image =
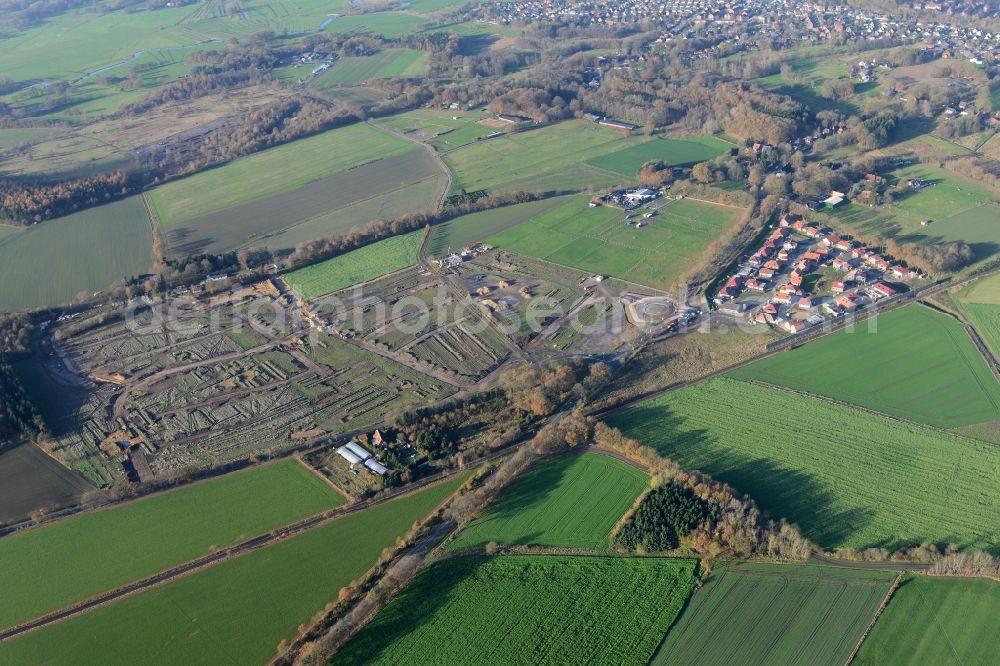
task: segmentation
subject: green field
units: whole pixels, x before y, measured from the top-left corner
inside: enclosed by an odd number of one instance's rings
[[[995,356],[1000,356],[1000,273],[977,281],[959,293],[958,300],[970,321],[990,348]]]
[[[419,230],[407,234],[388,238],[316,264],[304,267],[285,274],[284,279],[303,299],[310,300],[347,287],[377,278],[413,265],[417,262],[417,251],[423,231]]]
[[[45,307],[68,303],[81,293],[89,297],[95,292],[105,290],[120,279],[147,273],[152,263],[152,241],[150,225],[141,201],[137,196],[40,223],[29,228],[16,230],[3,226],[0,236],[0,311]]]
[[[645,137],[632,136],[623,138],[621,132],[582,120],[572,120],[478,142],[444,153],[443,157],[454,174],[453,191],[485,189],[492,192],[511,191],[576,191],[613,185],[626,180],[620,175],[587,164],[586,160],[647,141]]]
[[[505,556],[497,558],[463,557],[436,563],[424,572],[374,619],[335,659],[338,664],[619,664],[644,666],[675,619],[695,584],[693,561],[646,558],[535,556]]]
[[[670,166],[682,167],[713,159],[736,146],[712,136],[697,136],[684,139],[658,139],[639,144],[613,153],[587,160],[588,164],[629,177],[634,177],[642,165],[651,160],[658,160]]]
[[[407,49],[384,49],[375,54],[368,56],[345,57],[337,60],[331,68],[317,76],[311,85],[321,90],[354,85],[370,79],[421,76],[426,73],[430,52]]]
[[[565,201],[565,199],[557,197],[481,211],[462,216],[437,224],[432,227],[426,248],[429,255],[435,257],[446,255],[451,251],[459,251],[465,247],[528,221]]]
[[[409,213],[429,212],[435,209],[446,184],[446,178],[430,152],[419,148],[389,159],[375,161],[308,184],[295,190],[266,197],[195,218],[171,227],[166,233],[170,255],[177,256],[224,252],[247,246],[266,246],[278,250],[291,250],[300,242],[339,235],[377,220],[392,220]]]
[[[574,548],[608,549],[611,530],[619,518],[629,509],[648,481],[646,474],[618,460],[595,453],[550,458],[537,462],[511,484],[491,507],[452,542],[451,548],[480,547],[491,541],[512,545],[528,544]]]
[[[0,585],[4,591],[4,603],[0,605],[0,626],[9,626],[196,557],[311,514],[343,504],[343,498],[296,461],[285,461],[195,484],[109,509],[98,511],[0,539],[0,558],[6,565],[0,569]]]
[[[964,548],[996,549],[1000,541],[1000,461],[995,446],[792,393],[727,378],[716,378],[651,400],[612,417],[608,422],[690,469],[701,470],[753,497],[770,514],[798,524],[807,538],[826,548],[883,546],[891,550],[922,541],[956,544]]]
[[[866,639],[853,663],[860,665],[903,665],[934,664],[938,666],[993,663],[1000,652],[1000,637],[996,630],[996,620],[1000,615],[1000,583],[988,580],[913,577],[904,581]]]
[[[800,664],[804,666],[842,666],[869,624],[895,575],[889,572],[857,570],[815,565],[732,563],[720,567],[696,593],[651,662],[655,666],[675,664]]]
[[[484,112],[476,110],[442,110],[421,108],[379,119],[378,123],[427,142],[440,152],[449,151],[474,142],[498,131],[498,128],[485,125],[480,122],[490,116]]]
[[[642,228],[626,226],[622,210],[609,207],[588,208],[589,197],[581,196],[568,199],[560,205],[545,211],[528,221],[488,238],[490,244],[578,269],[665,289],[680,280],[704,258],[708,246],[737,221],[740,209],[689,200],[667,202]]]
[[[1000,243],[1000,227],[996,224],[1000,211],[998,193],[983,185],[931,165],[917,164],[892,172],[894,177],[905,184],[909,179],[918,178],[934,184],[896,197],[895,203],[872,208],[858,204],[842,206],[823,216],[834,224],[868,234],[874,234],[909,242],[920,241],[928,243],[947,242],[964,242],[971,245],[977,261],[996,253]],[[929,219],[933,222],[927,226],[921,226],[921,222]]]
[[[344,517],[300,535],[92,611],[0,645],[0,663],[93,664],[130,664],[154,660],[157,664],[226,663],[265,663],[274,653],[280,640],[292,638],[298,627],[337,596],[338,591],[367,570],[382,551],[453,492],[466,479],[465,475],[418,492]]]
[[[342,12],[350,5],[346,0],[241,0],[239,11],[231,14],[223,3],[211,2],[146,10],[131,6],[128,10],[98,12],[86,7],[58,14],[27,30],[8,30],[0,60],[0,70],[14,74],[18,80],[63,78],[69,80],[95,69],[125,60],[134,53],[150,49],[196,44],[207,39],[241,38],[263,30],[296,34],[316,30],[331,12]],[[0,27],[7,28],[3,23],[4,16],[0,16]]]
[[[944,429],[1000,419],[1000,387],[961,325],[950,317],[921,306],[914,305],[879,315],[875,323],[878,331],[871,333],[867,322],[824,337],[796,349],[767,358],[732,372],[732,376],[743,379],[753,379],[822,395]]]
[[[150,192],[150,198],[159,216],[161,226],[166,230],[182,222],[264,198],[293,191],[312,183],[377,160],[398,156],[417,149],[410,142],[361,122],[325,132],[318,135],[279,146],[236,160],[220,167],[160,186]]]
[[[411,32],[418,31],[429,24],[428,18],[401,12],[386,11],[382,12],[337,16],[325,29],[329,32],[345,33],[349,32],[363,34],[381,35],[388,38],[394,38]]]

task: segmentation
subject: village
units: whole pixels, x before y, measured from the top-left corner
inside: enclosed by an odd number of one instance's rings
[[[810,222],[801,216],[785,214],[758,249],[739,263],[735,272],[725,280],[712,300],[721,313],[744,318],[748,321],[769,326],[794,334],[907,292],[913,282],[925,278],[921,274],[886,255]]]

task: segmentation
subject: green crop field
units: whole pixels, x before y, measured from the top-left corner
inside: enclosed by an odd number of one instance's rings
[[[157,211],[162,228],[168,229],[182,222],[264,198],[289,192],[356,167],[381,159],[397,156],[418,149],[410,142],[361,122],[325,132],[311,137],[265,150],[204,172],[160,186],[150,192],[150,198]]]
[[[451,545],[453,549],[483,546],[491,541],[513,545],[523,544],[598,549],[608,549],[610,532],[619,518],[629,509],[649,480],[644,473],[620,461],[600,454],[586,453],[580,455],[556,457],[537,462],[508,487],[483,516],[472,523]]]
[[[995,446],[790,392],[726,378],[717,378],[650,400],[609,419],[610,423],[689,469],[701,470],[751,496],[772,515],[798,524],[809,539],[826,548],[883,546],[890,549],[923,541],[956,544],[964,548],[996,549],[1000,541],[1000,461]]]
[[[1000,615],[1000,583],[989,580],[915,577],[904,581],[866,639],[853,663],[862,666],[871,665],[888,666],[908,664],[934,664],[938,666],[993,663],[1000,652],[1000,635],[996,630],[996,620]]]
[[[363,34],[381,35],[387,38],[394,38],[411,32],[418,31],[429,24],[428,18],[401,12],[384,11],[380,12],[337,16],[326,28],[327,32],[345,33],[349,32]]]
[[[468,475],[463,475],[446,482],[336,520],[292,538],[242,556],[5,643],[0,644],[0,663],[92,664],[137,663],[154,659],[158,664],[225,663],[264,663],[273,655],[280,640],[292,638],[298,627],[337,596],[338,591],[372,566],[381,552],[458,488]],[[114,560],[104,560],[103,565],[112,569]]]
[[[582,120],[571,120],[478,142],[444,153],[443,157],[454,173],[453,191],[464,189],[470,191],[485,189],[492,192],[524,190],[529,191],[579,191],[591,187],[605,187],[627,180],[620,175],[590,166],[585,160],[644,142],[647,138],[635,136],[623,137],[621,132]]]
[[[53,306],[70,302],[81,292],[89,297],[94,292],[105,290],[118,280],[147,272],[152,264],[152,240],[150,226],[144,207],[137,196],[40,223],[29,228],[15,231],[10,227],[2,227],[0,241],[0,311]]]
[[[266,246],[277,249],[292,249],[300,242],[339,235],[379,219],[390,220],[408,213],[429,212],[435,209],[446,184],[446,177],[428,150],[418,148],[395,157],[369,163],[308,184],[291,191],[269,196],[192,219],[170,227],[166,233],[170,255],[185,256],[207,252],[224,252],[247,246]]]
[[[458,251],[471,244],[482,241],[531,219],[566,201],[564,198],[557,197],[486,210],[451,219],[432,227],[426,248],[428,253],[435,257],[445,255],[452,251]]]
[[[588,164],[629,177],[634,177],[642,165],[648,161],[657,160],[671,166],[689,166],[699,162],[710,160],[726,152],[735,146],[712,136],[697,136],[684,139],[660,139],[649,141],[599,157],[588,159]]]
[[[959,293],[958,299],[968,318],[995,355],[1000,355],[1000,275],[994,275],[977,281]]]
[[[675,619],[695,584],[693,561],[652,558],[535,556],[505,556],[497,558],[461,557],[436,563],[426,570],[337,655],[336,664],[446,663],[451,664],[618,664],[644,666]]]
[[[426,73],[430,52],[408,49],[384,49],[375,54],[368,56],[345,57],[336,61],[330,69],[317,76],[312,85],[321,90],[346,86],[352,86],[370,79],[383,78],[420,76]]]
[[[689,200],[667,202],[652,219],[642,220],[643,228],[625,226],[623,211],[609,207],[589,208],[587,196],[569,198],[560,205],[545,211],[528,221],[488,238],[489,243],[511,250],[589,272],[612,276],[638,283],[666,289],[696,267],[705,255],[707,246],[736,222],[740,213],[739,209]]]
[[[7,565],[0,569],[0,584],[4,591],[4,603],[0,605],[0,626],[10,626],[65,605],[153,573],[279,526],[344,503],[341,496],[294,460],[259,467],[166,492],[106,510],[94,512],[0,539],[0,559]]]
[[[292,271],[285,275],[285,280],[303,299],[310,300],[347,287],[377,278],[413,265],[417,262],[417,251],[423,231],[418,230],[407,234],[388,238],[316,264]]]
[[[882,571],[866,571],[814,565],[789,565],[733,563],[720,567],[696,593],[651,662],[655,666],[678,664],[797,664],[812,666],[842,666],[851,653],[888,590],[894,574]]]
[[[753,379],[822,395],[944,429],[1000,419],[1000,387],[961,325],[950,317],[921,306],[914,305],[879,315],[875,321],[876,332],[870,332],[868,321],[792,350],[767,358],[733,372],[732,376],[743,379]]]

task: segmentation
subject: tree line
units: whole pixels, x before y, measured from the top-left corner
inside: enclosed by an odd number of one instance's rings
[[[44,423],[21,385],[5,355],[0,353],[0,449],[5,442],[18,439],[22,437],[33,438],[44,430]]]

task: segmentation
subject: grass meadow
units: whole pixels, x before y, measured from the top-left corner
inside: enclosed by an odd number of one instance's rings
[[[341,12],[348,8],[349,0],[242,0],[238,11],[230,15],[222,2],[190,4],[178,7],[161,7],[154,10],[131,8],[127,11],[97,12],[84,8],[62,12],[27,30],[10,30],[0,57],[0,71],[13,73],[19,81],[60,78],[73,80],[87,72],[125,60],[134,53],[151,49],[192,45],[207,39],[224,41],[230,37],[241,38],[263,30],[286,31],[294,34],[318,29],[331,12]],[[0,15],[0,28],[9,28],[4,23]],[[368,19],[371,24],[382,22],[378,19]],[[395,21],[385,20],[386,27]]]
[[[481,110],[441,110],[421,108],[379,119],[377,123],[425,141],[441,153],[465,146],[498,131],[498,128],[485,125],[479,122],[491,116]]]
[[[994,275],[978,281],[961,291],[958,296],[958,300],[970,321],[990,348],[995,356],[1000,356],[1000,275]]]
[[[453,251],[458,251],[467,246],[501,233],[533,218],[566,201],[566,199],[557,197],[486,210],[451,219],[433,226],[426,247],[427,252],[432,256],[441,256]]]
[[[599,157],[588,159],[588,163],[599,168],[617,173],[627,177],[634,177],[643,164],[651,160],[658,160],[670,166],[681,167],[713,159],[736,146],[713,136],[696,136],[684,139],[655,139]]]
[[[487,242],[507,249],[578,269],[664,289],[668,288],[696,266],[705,255],[707,246],[737,222],[740,209],[689,200],[667,202],[642,228],[625,226],[623,211],[609,207],[588,208],[589,197],[581,196],[568,199],[558,206],[549,209],[528,221],[489,237]]]
[[[442,155],[454,175],[453,191],[465,190],[472,191],[483,189],[493,192],[525,190],[571,192],[614,185],[627,180],[620,175],[587,164],[586,160],[644,142],[648,138],[635,136],[624,136],[622,132],[583,120],[570,120],[470,144]]]
[[[105,290],[118,280],[147,272],[152,264],[152,238],[149,220],[139,196],[122,200],[43,222],[28,228],[0,227],[0,294],[0,311],[37,308],[69,303],[80,293],[90,296],[95,292]]]
[[[309,300],[335,292],[350,286],[378,278],[413,265],[417,262],[417,251],[423,231],[418,230],[404,235],[388,238],[316,264],[297,269],[284,275],[284,279],[302,298]]]
[[[966,242],[972,247],[977,260],[981,260],[1000,252],[1000,229],[995,223],[1000,211],[998,194],[986,186],[931,165],[918,164],[895,171],[893,175],[903,182],[917,177],[933,184],[898,197],[894,203],[873,208],[858,204],[846,205],[822,216],[834,224],[863,233],[895,238],[908,242]],[[929,226],[920,226],[925,220],[932,220]]]
[[[845,329],[790,351],[769,357],[730,373],[735,378],[758,380],[821,395],[918,422],[942,428],[955,428],[1000,418],[1000,387],[962,326],[950,317],[917,304],[877,315],[876,332],[870,332],[868,321],[858,324],[854,330]]]
[[[930,664],[943,665],[984,664],[993,662],[1000,651],[1000,637],[996,630],[996,619],[1000,614],[1000,583],[991,580],[975,579],[935,578],[915,576],[904,581],[875,625],[852,663],[860,665],[893,666],[899,664]]]
[[[438,562],[422,573],[336,656],[337,664],[447,663],[452,664],[626,664],[638,666],[645,664],[681,610],[696,581],[694,561],[657,558],[520,556],[462,557]]]
[[[385,49],[369,56],[345,57],[337,60],[329,69],[318,76],[311,85],[321,90],[355,85],[371,79],[421,76],[426,73],[430,52],[407,49]]]
[[[408,33],[420,30],[431,24],[427,18],[408,13],[392,11],[383,12],[339,15],[326,27],[326,32],[381,35],[387,38],[395,38]]]
[[[647,474],[618,460],[595,453],[550,458],[536,462],[507,488],[493,505],[450,544],[453,549],[484,546],[491,541],[511,545],[539,545],[571,548],[608,549],[611,530],[617,521],[631,506],[648,482]]]
[[[890,572],[857,570],[805,564],[733,563],[721,566],[695,594],[651,662],[655,666],[690,664],[799,664],[813,666],[840,666],[845,662],[873,616],[896,574]]]
[[[159,216],[161,226],[168,230],[179,223],[243,204],[292,191],[312,183],[377,160],[401,155],[417,149],[412,143],[363,123],[356,123],[262,151],[207,171],[159,186],[150,192],[150,198]]]
[[[280,640],[291,639],[299,627],[336,596],[339,590],[366,571],[384,548],[389,547],[418,520],[424,517],[458,488],[468,475],[462,475],[448,481],[344,517],[294,537],[127,598],[0,645],[0,663],[94,664],[155,662],[159,664],[224,663],[265,663],[275,652]],[[109,569],[114,560],[104,560]]]
[[[1000,539],[1000,462],[994,445],[903,422],[780,389],[770,388],[729,378],[716,378],[648,401],[610,418],[608,422],[687,468],[701,470],[751,496],[770,514],[798,524],[806,537],[825,548],[899,547],[925,541],[956,544],[965,549],[996,549]],[[862,368],[854,359],[843,362]]]
[[[74,517],[0,539],[0,559],[7,565],[0,569],[0,584],[4,591],[4,603],[0,605],[0,626],[14,625],[60,607],[148,575],[295,520],[343,504],[344,498],[295,461],[282,461],[198,483],[111,508]]]

